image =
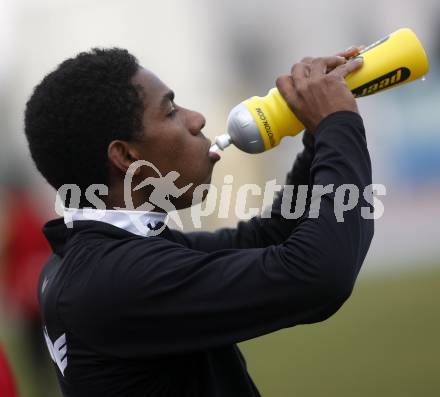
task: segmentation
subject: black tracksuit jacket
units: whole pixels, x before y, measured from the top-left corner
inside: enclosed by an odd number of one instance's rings
[[[251,397],[260,396],[246,369],[245,361],[235,343],[288,327],[321,321],[334,314],[350,295],[373,236],[373,221],[361,217],[361,207],[372,208],[362,197],[363,188],[371,183],[371,167],[362,119],[357,113],[339,112],[325,118],[313,135],[305,133],[305,149],[297,158],[287,178],[286,184],[329,185],[355,184],[360,190],[359,205],[344,214],[345,222],[337,222],[334,212],[334,192],[322,196],[319,218],[284,219],[280,214],[282,192],[275,198],[270,219],[255,217],[232,228],[209,232],[183,233],[166,228],[158,237],[142,237],[100,221],[74,221],[70,230],[60,218],[47,223],[43,230],[54,251],[40,277],[39,295],[45,334],[64,395],[69,397],[108,396],[130,397],[167,396]]]

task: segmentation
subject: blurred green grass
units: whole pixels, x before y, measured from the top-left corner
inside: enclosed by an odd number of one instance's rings
[[[318,324],[299,326],[281,331],[242,343],[240,347],[247,360],[249,371],[263,396],[278,397],[290,396],[313,397],[321,396],[332,397],[411,396],[440,397],[440,269],[436,267],[424,267],[419,271],[404,271],[397,269],[395,276],[360,278],[351,297],[341,309],[327,321]]]
[[[351,297],[341,309],[327,321],[317,324],[301,326],[281,331],[240,344],[247,361],[249,370],[263,397],[316,397],[320,396],[333,397],[411,396],[440,397],[440,267],[436,266],[413,267],[421,270],[412,271],[397,269],[394,276],[390,274],[365,277],[361,275]],[[27,357],[27,346],[17,325],[6,324],[1,317],[0,340],[5,344],[23,397],[49,397],[59,396],[52,368],[49,373],[44,369],[49,362],[42,362],[40,368],[32,368]]]

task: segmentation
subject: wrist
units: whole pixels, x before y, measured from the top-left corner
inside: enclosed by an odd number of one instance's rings
[[[314,132],[314,138],[316,142],[316,134],[322,131],[329,124],[334,124],[340,122],[344,122],[348,121],[353,120],[353,122],[363,122],[362,117],[356,111],[345,110],[341,111],[337,111],[330,114],[323,118],[317,126]]]

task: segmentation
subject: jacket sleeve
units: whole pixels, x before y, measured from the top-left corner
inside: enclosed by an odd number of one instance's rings
[[[284,187],[280,192],[276,192],[274,200],[271,207],[267,209],[271,215],[263,217],[259,215],[254,217],[247,221],[240,221],[235,228],[222,228],[213,232],[197,232],[183,233],[177,230],[172,230],[173,238],[186,247],[206,252],[212,252],[219,249],[234,248],[262,248],[274,244],[280,244],[286,239],[294,228],[299,222],[299,217],[295,219],[288,219],[282,216],[281,211],[282,200],[285,193]],[[295,189],[291,192],[292,196],[287,199],[291,202],[295,204],[298,193],[298,185],[308,185],[310,180],[310,169],[314,156],[315,148],[314,150],[315,139],[313,135],[305,130],[302,141],[304,146],[303,151],[298,154],[291,170],[287,175],[285,185],[295,186]]]
[[[100,276],[78,281],[84,285],[89,282],[87,290],[75,304],[75,310],[69,310],[67,301],[59,307],[72,314],[63,316],[73,332],[105,354],[130,358],[149,357],[197,351],[233,344],[294,325],[322,321],[335,313],[351,293],[355,280],[373,237],[373,221],[361,217],[361,207],[369,207],[361,193],[358,205],[344,214],[344,222],[339,222],[334,213],[335,193],[323,195],[318,218],[304,216],[282,243],[261,248],[239,249],[221,249],[208,253],[194,250],[162,238],[154,237],[147,243],[141,238],[134,238],[128,241],[114,241],[90,253],[86,263],[106,263],[97,270]],[[338,112],[325,119],[315,133],[315,155],[309,177],[313,184],[339,186],[350,183],[362,190],[371,183],[371,166],[361,117],[356,113]]]

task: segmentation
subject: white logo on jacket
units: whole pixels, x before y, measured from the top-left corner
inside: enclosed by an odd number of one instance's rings
[[[67,360],[67,352],[66,333],[62,334],[53,344],[47,332],[47,328],[44,326],[44,335],[49,352],[52,359],[55,362],[63,376],[68,363]]]

